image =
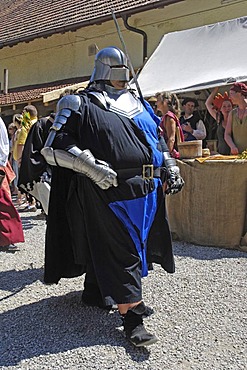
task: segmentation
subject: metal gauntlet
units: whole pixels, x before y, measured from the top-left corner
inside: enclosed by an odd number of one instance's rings
[[[58,149],[54,150],[50,147],[46,147],[41,150],[42,155],[44,156],[47,162],[51,165],[59,166],[71,169],[76,172],[82,173],[88,177],[102,189],[106,191],[109,187],[118,185],[117,180],[117,173],[110,168],[106,162],[95,159],[91,152],[87,150],[82,151],[78,150],[78,155],[76,156],[66,151]]]
[[[168,186],[165,192],[167,194],[174,194],[180,191],[184,185],[184,181],[180,174],[180,172],[179,168],[176,164],[176,160],[170,156],[169,152],[165,152],[163,153],[164,159],[164,166],[166,167],[168,175],[167,184]]]

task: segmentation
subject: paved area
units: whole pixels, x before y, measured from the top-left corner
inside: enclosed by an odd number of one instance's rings
[[[146,304],[154,309],[154,313],[145,320],[145,326],[159,337],[159,342],[147,348],[137,349],[127,342],[123,334],[120,317],[117,312],[108,312],[95,308],[83,306],[80,299],[83,282],[83,277],[61,280],[58,285],[44,285],[42,281],[43,277],[45,226],[45,221],[41,219],[39,209],[36,213],[21,213],[26,243],[19,244],[20,250],[14,253],[0,252],[0,289],[1,337],[0,368],[17,370],[84,369],[96,369],[201,370],[247,370],[247,314],[246,305],[247,253],[231,250],[196,246],[181,242],[174,242],[174,249],[176,264],[176,274],[167,274],[157,265],[143,281],[143,295]]]

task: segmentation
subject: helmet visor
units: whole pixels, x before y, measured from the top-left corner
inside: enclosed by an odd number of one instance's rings
[[[121,81],[129,81],[129,69],[124,66],[122,67],[111,67],[110,72],[110,80]]]

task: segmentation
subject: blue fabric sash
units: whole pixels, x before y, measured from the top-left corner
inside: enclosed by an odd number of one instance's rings
[[[160,179],[154,177],[153,182],[154,180],[155,189],[150,193],[143,197],[135,199],[129,200],[117,201],[109,204],[110,208],[126,227],[134,243],[142,264],[142,277],[147,276],[148,274],[148,266],[146,258],[147,244],[148,236],[156,213],[157,207],[157,187],[161,185]]]

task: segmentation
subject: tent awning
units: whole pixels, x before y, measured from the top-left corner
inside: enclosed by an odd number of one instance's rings
[[[143,68],[138,77],[138,81],[144,97],[153,96],[157,92],[167,91],[181,93],[210,88],[247,80],[247,16],[235,19],[182,31],[169,33],[164,35],[160,43]]]

